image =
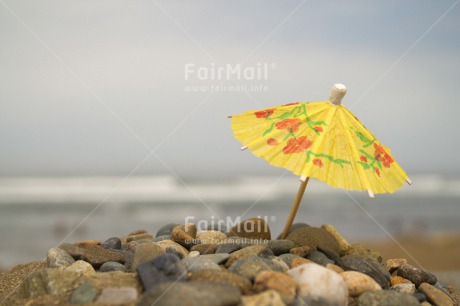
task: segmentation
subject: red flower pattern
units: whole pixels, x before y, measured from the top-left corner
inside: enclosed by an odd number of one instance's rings
[[[376,173],[380,178],[380,170],[377,168],[374,169]]]
[[[294,103],[289,103],[283,105],[285,106],[296,105],[300,103],[298,102],[292,102]]]
[[[272,115],[275,109],[268,109],[264,110],[258,111],[253,114],[255,114],[257,118],[267,118],[271,115]]]
[[[317,126],[313,128],[318,132],[323,132],[323,128],[319,126]]]
[[[374,143],[374,150],[375,148],[374,156],[376,160],[380,161],[383,165],[384,167],[389,168],[392,162],[393,163],[394,162],[393,158],[387,153],[385,151],[382,146],[381,146],[376,143]]]
[[[368,160],[366,156],[362,155],[361,154],[360,159],[362,162],[367,162]]]
[[[300,123],[301,125],[301,120],[298,118],[294,118],[296,119],[285,119],[275,124],[276,128],[281,130],[284,129],[285,129],[292,133],[296,132],[298,130]]]
[[[304,151],[312,146],[312,141],[311,141],[305,136],[303,136],[296,139],[292,138],[288,140],[287,144],[283,149],[283,153],[286,154],[296,153],[300,153]]]
[[[279,144],[278,143],[277,140],[273,139],[274,138],[270,138],[267,140],[267,144],[271,146],[275,146]]]
[[[323,168],[323,162],[319,159],[316,158],[312,160],[313,164],[321,168],[322,166]]]

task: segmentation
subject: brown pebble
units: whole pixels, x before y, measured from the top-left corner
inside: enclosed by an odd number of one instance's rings
[[[291,304],[294,300],[296,292],[296,288],[297,284],[295,280],[289,275],[281,272],[271,271],[261,271],[256,277],[254,283],[254,291],[261,292],[272,289],[278,292],[283,300],[285,304]]]
[[[90,246],[97,245],[101,245],[102,242],[99,240],[81,240],[83,241],[79,241],[72,244],[74,245],[82,248],[86,248]]]
[[[149,233],[145,232],[147,233],[142,233],[134,235],[129,235],[127,238],[127,242],[136,241],[143,239],[147,239],[152,240],[153,238],[153,236]]]
[[[407,259],[403,258],[399,258],[401,259],[388,259],[386,262],[386,266],[387,270],[391,273],[396,270],[403,264],[407,263]]]
[[[294,258],[291,262],[290,268],[292,269],[298,266],[308,263],[313,263],[313,262],[305,258],[298,257],[300,258]]]
[[[212,244],[200,244],[193,246],[191,249],[191,251],[198,251],[201,255],[206,254],[213,254],[216,252],[217,248],[217,246]]]
[[[390,282],[392,286],[395,285],[405,283],[411,283],[410,281],[402,277],[398,276],[393,276],[390,278]]]
[[[141,234],[148,233],[146,230],[136,230],[128,234],[128,236],[132,236]]]
[[[329,263],[329,264],[326,265],[326,269],[327,268],[340,274],[341,273],[345,271],[340,267],[334,264]]]
[[[290,253],[301,257],[305,257],[312,253],[316,249],[309,247],[311,246],[300,246],[302,247],[297,247],[293,248],[289,251]]]
[[[443,292],[435,287],[427,283],[422,283],[418,288],[418,290],[425,294],[427,296],[427,300],[431,303],[436,306],[454,306],[454,304],[451,298]]]

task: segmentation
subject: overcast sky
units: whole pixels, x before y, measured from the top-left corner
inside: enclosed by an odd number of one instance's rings
[[[327,100],[332,85],[339,82],[348,86],[348,92],[343,101],[384,144],[390,147],[398,162],[409,174],[431,172],[456,174],[460,169],[459,153],[460,27],[460,6],[457,1],[173,1],[85,1],[40,1],[0,0],[0,175],[125,175],[129,173],[148,175],[175,173],[180,176],[223,177],[250,174],[265,175],[283,173],[247,152],[239,152],[240,145],[233,136],[228,115],[295,101]],[[242,69],[265,65],[267,79],[200,80],[192,71],[185,80],[186,66],[201,70],[240,64]],[[186,86],[196,85],[209,89],[221,86],[262,86],[263,92],[186,92]]]

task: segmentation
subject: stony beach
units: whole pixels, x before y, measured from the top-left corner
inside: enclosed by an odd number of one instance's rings
[[[362,306],[395,305],[407,306],[416,305],[460,305],[460,296],[452,286],[428,271],[422,269],[410,260],[400,256],[382,255],[361,244],[349,243],[331,224],[314,227],[301,223],[294,224],[288,236],[284,239],[273,236],[267,223],[262,219],[248,219],[229,229],[213,227],[198,230],[195,224],[167,224],[154,233],[143,230],[137,230],[123,237],[108,237],[106,241],[88,240],[62,244],[47,251],[46,261],[36,261],[14,267],[11,271],[0,275],[0,305],[203,305],[358,305]]]

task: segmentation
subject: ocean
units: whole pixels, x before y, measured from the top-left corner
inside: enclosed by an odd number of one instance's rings
[[[210,181],[193,179],[182,181],[169,176],[132,177],[128,179],[121,177],[0,178],[0,267],[8,268],[16,264],[45,258],[47,250],[62,243],[88,239],[104,240],[114,236],[124,236],[137,229],[144,229],[154,233],[164,224],[173,223],[196,222],[202,229],[213,222],[230,226],[241,220],[253,217],[266,218],[274,238],[282,231],[299,185],[298,179],[289,174],[282,177],[243,177]],[[333,224],[348,241],[387,239],[391,235],[397,236],[406,233],[429,234],[443,232],[460,232],[460,179],[426,175],[413,177],[413,186],[405,186],[394,194],[377,195],[375,199],[368,198],[365,192],[350,192],[333,188],[321,182],[310,180],[295,221],[317,226],[324,224]]]

